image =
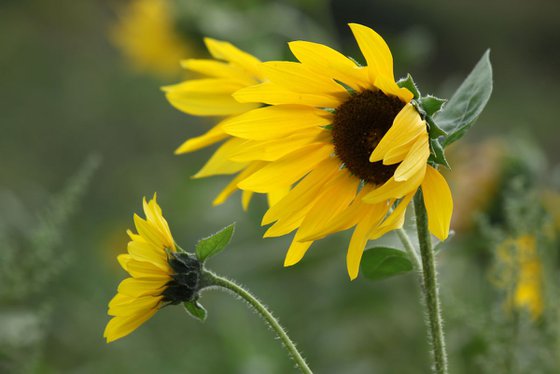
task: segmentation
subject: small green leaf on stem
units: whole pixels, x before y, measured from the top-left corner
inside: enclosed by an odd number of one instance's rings
[[[430,146],[431,152],[429,160],[430,161],[440,165],[442,165],[449,169],[450,169],[450,165],[449,165],[445,155],[444,149],[440,143],[438,139],[430,139]]]
[[[421,97],[418,101],[421,106],[424,110],[428,116],[432,116],[441,110],[444,105],[447,101],[447,100],[435,97],[436,96],[428,95],[427,96]]]
[[[196,319],[197,319],[202,322],[205,321],[207,315],[207,311],[206,310],[198,301],[194,300],[195,301],[184,302],[183,304],[185,309],[189,315]]]
[[[443,142],[443,146],[445,147],[461,138],[474,123],[485,107],[491,95],[493,86],[492,68],[489,56],[490,51],[487,50],[469,75],[457,90],[446,105],[445,108],[434,117],[435,122],[445,131],[449,134]]]
[[[196,255],[199,260],[204,261],[208,258],[215,255],[223,250],[229,243],[234,232],[235,222],[214,234],[206,238],[202,239],[196,244],[195,249]]]
[[[369,279],[376,280],[386,278],[408,272],[413,270],[413,265],[405,252],[397,249],[386,247],[376,247],[365,250],[361,263],[362,274]]]

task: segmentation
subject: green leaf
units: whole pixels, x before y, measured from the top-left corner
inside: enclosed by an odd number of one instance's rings
[[[188,301],[183,303],[185,309],[189,315],[196,319],[197,319],[202,322],[206,320],[207,313],[206,309],[196,300],[192,301]]]
[[[439,112],[434,119],[441,128],[449,134],[442,145],[445,147],[450,144],[461,138],[474,123],[479,116],[486,105],[491,95],[493,86],[492,73],[492,68],[489,56],[491,51],[487,50],[469,75],[460,86],[446,105],[443,111]]]
[[[362,274],[367,278],[374,280],[382,279],[411,271],[413,266],[405,252],[397,249],[386,247],[374,247],[365,251],[362,258],[361,267]]]
[[[450,169],[450,167],[447,160],[445,156],[444,149],[440,143],[438,139],[430,139],[430,147],[432,152],[430,156],[429,161],[442,165]]]
[[[429,135],[430,139],[436,139],[440,137],[440,136],[444,136],[448,134],[436,124],[432,117],[428,116],[426,116],[426,120],[428,124],[429,131]]]
[[[402,88],[406,88],[414,95],[414,99],[416,99],[420,97],[420,92],[413,79],[411,75],[409,73],[406,78],[403,78],[396,82],[398,86]]]
[[[206,238],[202,239],[196,244],[195,249],[196,255],[199,260],[202,261],[206,260],[207,258],[215,255],[223,250],[229,243],[234,232],[235,222],[225,228],[210,236]]]
[[[421,106],[424,110],[425,112],[428,116],[432,116],[436,113],[439,112],[447,101],[448,100],[438,98],[434,96],[430,95],[426,95],[428,96],[421,97],[418,101]]]

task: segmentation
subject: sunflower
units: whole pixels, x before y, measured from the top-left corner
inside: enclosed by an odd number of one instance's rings
[[[165,78],[176,75],[179,71],[177,61],[192,53],[192,49],[175,30],[173,16],[173,9],[167,0],[132,0],[122,10],[120,19],[111,30],[111,37],[114,43],[122,52],[137,70],[152,72]]]
[[[143,204],[146,220],[134,214],[134,221],[138,234],[134,234],[129,229],[128,234],[131,240],[128,244],[128,254],[122,254],[118,256],[118,260],[123,269],[129,273],[130,277],[122,281],[118,287],[118,292],[109,304],[108,314],[114,317],[107,324],[104,335],[108,343],[128,335],[154,315],[163,305],[174,304],[193,299],[196,295],[198,283],[198,276],[201,267],[200,262],[187,253],[177,251],[170,229],[154,196],[148,203],[144,198]]]
[[[265,238],[281,236],[297,230],[286,255],[285,266],[293,265],[300,261],[313,242],[336,232],[354,228],[347,254],[347,267],[351,280],[357,277],[362,254],[368,240],[373,240],[392,230],[402,227],[407,206],[420,187],[427,211],[430,231],[442,241],[448,237],[453,202],[448,185],[436,168],[428,163],[430,148],[427,124],[414,105],[413,94],[408,89],[399,87],[394,78],[392,55],[385,41],[370,28],[357,24],[349,24],[368,65],[362,66],[325,45],[302,41],[290,42],[289,47],[299,62],[265,62],[259,67],[266,78],[264,82],[237,90],[232,96],[241,103],[266,105],[228,119],[220,125],[220,131],[232,137],[218,152],[221,160],[228,160],[232,171],[242,170],[235,180],[237,187],[245,191],[260,193],[281,193],[283,197],[269,208],[262,220],[263,225],[274,223],[265,234]]]
[[[182,61],[182,66],[187,69],[205,75],[205,78],[187,80],[179,84],[162,87],[169,102],[177,109],[190,115],[199,116],[219,116],[226,117],[203,135],[186,140],[174,153],[183,154],[201,149],[219,142],[223,142],[211,158],[193,178],[199,178],[217,175],[229,175],[241,172],[216,198],[213,203],[217,205],[225,202],[230,195],[237,190],[237,183],[254,171],[265,165],[265,160],[247,161],[241,158],[237,159],[229,159],[232,149],[237,149],[242,139],[233,138],[224,131],[224,127],[231,121],[235,120],[239,115],[260,107],[260,103],[240,103],[232,97],[233,93],[243,88],[253,86],[264,81],[261,61],[255,57],[239,49],[230,43],[206,37],[204,41],[213,59],[191,59]],[[269,202],[272,205],[288,191],[282,190],[268,192]],[[243,209],[247,208],[253,193],[249,191],[244,191],[242,197]]]

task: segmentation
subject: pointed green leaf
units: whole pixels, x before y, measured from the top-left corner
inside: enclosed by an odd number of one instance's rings
[[[409,73],[406,78],[403,78],[396,82],[398,86],[402,88],[406,88],[414,95],[414,99],[416,99],[420,97],[420,92],[413,79],[411,75]]]
[[[408,272],[412,270],[413,266],[405,252],[397,249],[386,247],[373,247],[375,248],[368,249],[364,252],[361,263],[361,271],[364,276],[369,279],[376,280],[393,276]]]
[[[421,97],[418,101],[421,106],[424,110],[428,116],[432,116],[436,113],[439,112],[447,101],[447,100],[439,98],[436,97],[431,95],[426,95],[428,96]]]
[[[225,228],[210,236],[206,238],[200,240],[195,246],[195,250],[197,257],[201,262],[212,256],[222,251],[229,243],[234,232],[235,222]]]
[[[479,116],[486,105],[492,92],[493,83],[492,76],[492,68],[489,56],[490,51],[488,49],[469,75],[460,86],[446,105],[445,108],[434,117],[435,122],[445,131],[449,134],[443,144],[444,147],[461,138],[474,123]]]
[[[206,320],[207,313],[206,309],[196,300],[192,301],[183,303],[185,309],[189,315],[196,319],[197,319],[202,322]]]
[[[438,139],[430,139],[430,144],[431,152],[429,160],[430,161],[440,165],[442,165],[450,169],[450,167],[446,158],[444,150],[440,143]]]

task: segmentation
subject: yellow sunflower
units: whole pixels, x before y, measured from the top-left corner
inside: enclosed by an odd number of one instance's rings
[[[255,57],[239,49],[230,43],[209,38],[204,39],[208,50],[214,59],[191,59],[182,61],[182,66],[187,69],[205,75],[205,78],[188,80],[178,84],[164,87],[167,99],[177,109],[191,115],[198,116],[218,116],[226,117],[203,135],[189,139],[180,146],[174,153],[179,154],[189,153],[225,140],[215,153],[199,172],[195,174],[194,179],[216,175],[229,175],[241,172],[217,197],[214,201],[214,206],[223,203],[231,194],[237,190],[237,183],[255,170],[259,169],[267,162],[263,160],[251,161],[230,158],[231,150],[238,148],[238,144],[244,140],[233,138],[224,131],[224,126],[241,114],[261,106],[257,103],[240,103],[233,98],[232,94],[238,90],[258,84],[264,80],[261,61]],[[268,194],[270,204],[275,203],[286,191],[273,191]],[[245,190],[242,197],[243,208],[246,209],[253,193]]]
[[[143,204],[146,220],[134,214],[134,220],[138,235],[128,231],[131,240],[128,244],[128,254],[119,255],[118,260],[123,269],[129,273],[130,277],[122,281],[118,287],[118,292],[109,304],[108,314],[113,317],[107,325],[104,334],[108,343],[128,335],[154,315],[162,306],[190,300],[195,296],[198,284],[198,276],[200,268],[200,262],[186,253],[177,251],[170,229],[154,196],[148,203],[144,198]]]
[[[166,78],[175,75],[180,71],[177,61],[192,54],[192,50],[174,29],[173,11],[171,6],[167,0],[132,0],[122,10],[119,22],[111,29],[111,39],[137,70],[153,72]]]
[[[220,160],[236,171],[243,170],[236,179],[237,187],[245,191],[261,193],[282,193],[283,197],[265,213],[262,224],[272,224],[264,237],[282,236],[297,230],[285,260],[285,266],[299,262],[313,242],[338,231],[354,228],[347,255],[347,267],[351,280],[357,277],[362,254],[367,242],[403,226],[406,208],[420,186],[428,215],[430,231],[441,240],[447,239],[453,203],[448,185],[437,169],[428,164],[430,149],[427,124],[412,103],[413,95],[408,89],[399,87],[394,79],[392,55],[385,41],[370,28],[357,24],[349,24],[368,66],[360,66],[340,53],[324,45],[302,41],[290,42],[289,47],[299,62],[265,62],[259,68],[267,79],[260,84],[238,90],[232,96],[241,103],[269,105],[230,118],[220,125],[220,132],[233,137],[218,151]]]

